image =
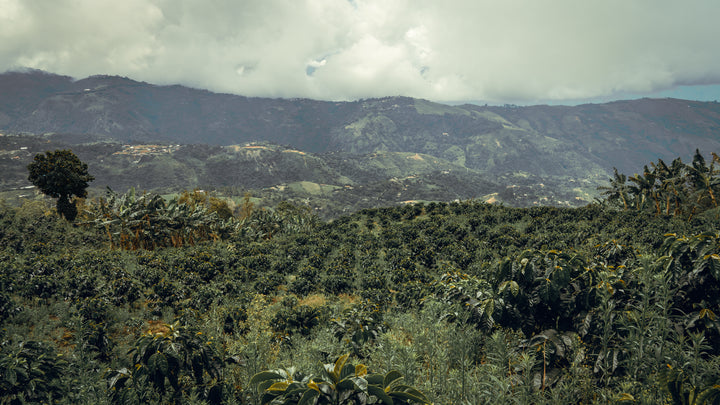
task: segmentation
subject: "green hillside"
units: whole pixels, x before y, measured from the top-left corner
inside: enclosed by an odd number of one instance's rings
[[[271,209],[258,208],[256,196],[236,201],[236,209],[218,194],[195,191],[169,196],[131,191],[82,200],[74,224],[60,218],[47,200],[29,201],[19,207],[0,202],[0,403],[249,403],[321,401],[348,403],[640,403],[713,403],[720,397],[720,240],[718,232],[719,158],[706,159],[697,152],[691,163],[654,161],[643,174],[628,176],[618,173],[602,191],[607,200],[577,208],[547,207],[515,208],[476,201],[411,203],[394,207],[366,209],[325,222],[306,207],[281,201]],[[287,183],[289,192],[320,196],[337,192],[336,186],[303,180]],[[416,155],[365,156],[380,161],[384,171],[416,159]],[[280,148],[256,145],[259,153],[303,155]],[[309,158],[307,170],[322,172],[327,168]],[[227,153],[258,155],[240,147]]]
[[[122,193],[132,188],[164,194],[179,193],[187,189],[211,190],[230,199],[239,200],[248,192],[259,199],[258,204],[271,207],[282,201],[308,206],[325,220],[362,209],[397,205],[415,201],[488,200],[518,206],[548,205],[565,206],[582,206],[598,196],[597,187],[605,182],[609,176],[596,175],[590,180],[577,180],[568,176],[548,177],[521,171],[498,175],[465,167],[461,158],[449,156],[450,160],[427,154],[389,151],[358,154],[343,152],[312,153],[274,144],[257,142],[230,146],[154,144],[119,144],[84,135],[50,134],[45,136],[17,135],[0,137],[0,196],[16,204],[36,195],[27,179],[26,167],[34,155],[49,150],[69,148],[88,164],[90,173],[95,177],[90,189],[91,195],[102,196],[107,187]]]

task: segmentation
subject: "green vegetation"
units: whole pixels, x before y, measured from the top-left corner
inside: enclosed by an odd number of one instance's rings
[[[470,112],[461,108],[451,106],[442,104],[434,103],[426,100],[420,99],[414,99],[414,106],[416,110],[419,114],[435,114],[439,115],[448,114],[453,114],[470,115]]]
[[[323,374],[318,381],[311,377],[297,372],[293,369],[261,372],[252,377],[251,385],[256,386],[263,394],[261,403],[308,404],[361,404],[376,403],[406,405],[417,404],[430,404],[426,396],[413,387],[403,384],[403,377],[399,372],[394,370],[384,375],[378,374],[368,375],[367,368],[364,364],[353,365],[347,363],[349,354],[341,356],[334,364],[324,364]]]
[[[27,179],[43,193],[53,198],[57,198],[57,212],[69,221],[73,221],[77,215],[77,209],[74,201],[70,201],[71,197],[76,196],[82,198],[87,196],[88,183],[95,178],[88,173],[88,165],[80,161],[78,157],[69,150],[58,150],[35,155],[33,162],[28,165],[29,175]]]
[[[609,203],[626,210],[630,209],[652,211],[657,215],[685,216],[690,218],[699,211],[718,207],[717,190],[720,185],[720,168],[716,167],[716,163],[720,164],[720,157],[712,152],[712,162],[707,166],[705,159],[697,149],[690,165],[684,164],[679,157],[668,166],[661,158],[657,163],[651,163],[651,169],[645,164],[643,174],[638,174],[628,177],[615,169],[614,178],[610,180],[610,186],[602,187],[603,193]]]
[[[0,202],[0,403],[237,403],[419,404],[530,403],[717,403],[720,390],[720,248],[717,156],[708,164],[698,153],[690,166],[675,164],[677,176],[650,181],[660,162],[641,176],[654,187],[642,185],[640,176],[627,178],[618,173],[609,185],[607,200],[577,208],[538,207],[514,208],[474,201],[445,203],[431,202],[364,210],[325,223],[305,207],[283,202],[270,209],[258,208],[247,194],[237,207],[213,194],[196,190],[169,197],[132,191],[81,201],[75,223],[67,223],[47,201],[33,201],[17,207]]]

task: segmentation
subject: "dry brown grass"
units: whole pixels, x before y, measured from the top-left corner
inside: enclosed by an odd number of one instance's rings
[[[163,334],[168,333],[169,329],[168,325],[161,320],[147,320],[148,328],[147,333],[152,335]]]
[[[298,305],[303,306],[308,306],[316,308],[326,305],[327,301],[326,297],[322,294],[313,294],[307,296],[303,298],[298,301]]]

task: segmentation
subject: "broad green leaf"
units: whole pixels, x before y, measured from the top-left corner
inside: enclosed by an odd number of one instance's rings
[[[320,392],[326,395],[331,395],[335,392],[334,387],[334,386],[326,382],[320,382],[322,383],[318,383],[318,388]]]
[[[264,381],[269,380],[276,380],[285,379],[285,377],[275,372],[269,371],[263,371],[253,376],[250,381],[250,386],[255,386]]]
[[[131,378],[131,374],[130,370],[126,368],[121,369],[116,371],[112,378],[110,378],[109,383],[109,388],[112,388],[118,385],[123,385],[124,381]]]
[[[346,390],[354,390],[357,388],[353,380],[347,379],[345,379],[341,381],[336,385],[336,389],[338,392]]]
[[[371,374],[366,376],[366,380],[367,380],[369,384],[378,386],[384,388],[384,376],[381,374]]]
[[[512,279],[509,283],[510,290],[513,296],[517,296],[519,293],[519,286],[517,282],[513,280]]]
[[[320,391],[315,389],[309,389],[304,392],[304,393],[300,399],[297,403],[297,405],[308,405],[313,404],[315,403],[315,399],[320,395]]]
[[[341,371],[340,378],[341,380],[346,378],[355,374],[355,368],[353,365],[349,364],[345,364]]]
[[[423,401],[429,402],[427,398],[423,393],[416,389],[412,387],[406,386],[404,390],[404,392],[419,398],[422,398]]]
[[[261,399],[260,403],[264,405],[269,404],[273,401],[278,397],[279,393],[275,392],[270,392],[266,391],[261,397]]]
[[[716,317],[715,313],[711,310],[706,308],[703,308],[699,313],[699,319],[701,319],[705,317],[708,317],[709,319],[714,321]]]
[[[157,352],[150,356],[147,363],[151,373],[160,373],[164,376],[168,374],[168,361],[166,357],[163,353]]]
[[[354,383],[357,388],[362,391],[367,391],[368,385],[368,381],[361,377],[352,377],[351,379]]]
[[[287,389],[285,391],[284,395],[289,396],[293,396],[302,392],[306,391],[308,388],[308,386],[300,383],[299,382],[295,382],[290,384],[289,384]]]
[[[492,316],[492,315],[494,311],[494,300],[491,298],[490,298],[483,300],[483,301],[480,308],[480,313],[481,315],[485,315],[488,317]]]
[[[369,385],[367,389],[368,393],[376,397],[380,400],[382,404],[394,405],[393,401],[389,395],[380,387],[376,385]]]
[[[336,383],[340,380],[343,367],[344,367],[346,362],[350,355],[349,353],[338,358],[335,363],[334,366],[332,373],[333,382]]]
[[[319,392],[320,392],[319,388],[317,383],[312,380],[307,384],[308,388],[310,388]]]
[[[288,388],[289,384],[287,381],[281,381],[273,383],[270,387],[269,387],[265,390],[270,391],[284,391]]]
[[[386,374],[384,378],[383,385],[383,386],[386,390],[387,391],[390,386],[393,382],[397,381],[403,378],[402,374],[396,370],[392,370]]]

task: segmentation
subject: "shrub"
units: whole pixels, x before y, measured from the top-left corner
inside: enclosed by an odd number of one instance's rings
[[[325,364],[323,374],[317,377],[303,374],[291,368],[282,370],[265,371],[257,374],[251,379],[251,385],[256,387],[262,395],[261,404],[279,403],[290,404],[334,404],[345,405],[384,404],[388,405],[431,404],[426,396],[416,389],[403,383],[403,376],[398,371],[391,371],[385,375],[377,374],[368,374],[367,367],[362,364],[354,365],[346,363],[350,355],[343,355],[333,364]]]
[[[0,370],[3,370],[0,380],[0,402],[9,404],[36,403],[47,401],[57,401],[63,396],[65,389],[62,380],[67,364],[63,357],[59,356],[53,348],[44,342],[34,341],[22,341],[15,344],[4,342],[0,348]]]
[[[150,331],[139,338],[130,352],[133,356],[131,368],[124,368],[110,372],[108,376],[108,387],[113,400],[122,403],[146,402],[150,399],[156,397],[163,402],[176,402],[185,397],[193,395],[212,403],[221,403],[223,398],[223,374],[224,362],[212,338],[206,339],[201,332],[179,325],[177,322],[171,325],[165,324],[156,332]]]

